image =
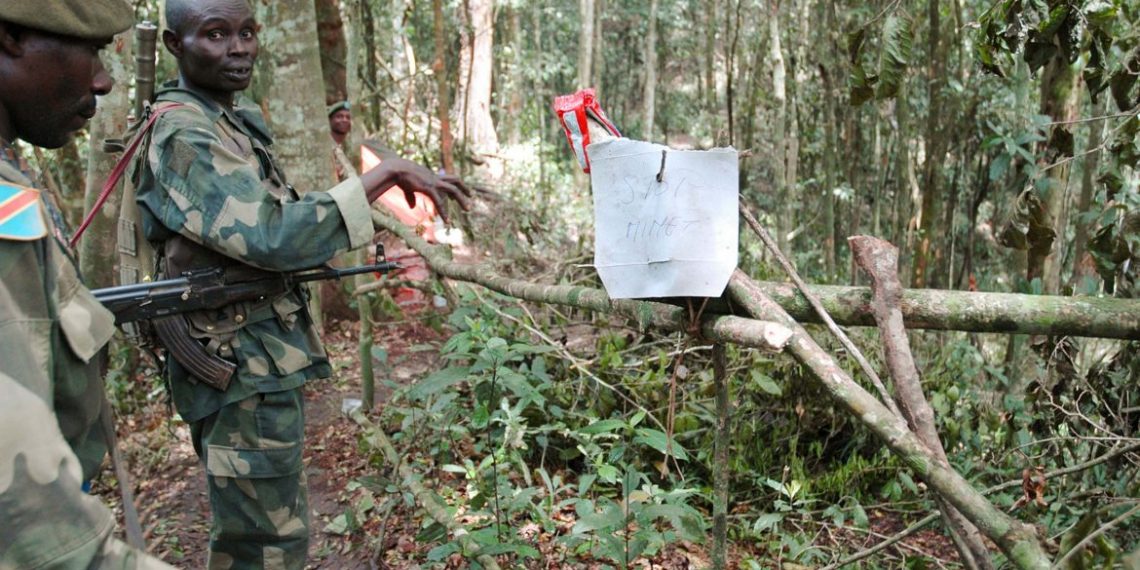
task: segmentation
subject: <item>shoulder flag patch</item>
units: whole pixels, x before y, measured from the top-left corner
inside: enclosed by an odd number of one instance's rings
[[[0,240],[33,241],[47,236],[47,229],[42,211],[39,191],[6,182],[0,182]]]

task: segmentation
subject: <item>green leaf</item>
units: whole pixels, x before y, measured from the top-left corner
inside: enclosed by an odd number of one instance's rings
[[[913,39],[910,18],[902,11],[887,17],[884,22],[881,43],[878,74],[879,80],[876,91],[876,98],[880,100],[893,98],[898,94],[905,80],[908,67],[912,52]]]
[[[915,482],[911,476],[905,471],[899,471],[899,478],[903,485],[910,491],[915,494],[919,494],[919,490]]]
[[[471,423],[472,428],[477,429],[481,429],[487,426],[490,419],[490,412],[487,406],[484,402],[480,402],[476,407],[472,414]]]
[[[664,454],[667,454],[666,434],[658,430],[647,428],[638,428],[634,439],[635,443],[639,443],[647,445]],[[688,456],[685,450],[674,440],[671,447],[672,455],[683,462],[688,460]]]
[[[616,419],[608,419],[595,422],[577,430],[579,434],[593,435],[615,431],[622,429],[628,425],[625,421]]]
[[[337,535],[345,535],[349,534],[348,527],[348,521],[346,513],[342,513],[333,519],[329,524],[324,527],[324,532]]]
[[[759,516],[753,525],[752,530],[757,533],[775,529],[782,521],[784,517],[784,515],[780,513],[766,513]]]
[[[449,367],[432,374],[417,383],[408,390],[407,397],[414,401],[424,400],[468,378],[469,372],[469,367]]]
[[[610,503],[602,512],[588,513],[580,517],[572,529],[572,534],[578,535],[589,532],[606,529],[615,529],[624,525],[624,516],[619,507],[615,504]]]
[[[754,384],[761,390],[766,393],[780,398],[783,394],[782,388],[770,377],[757,370],[753,369],[751,372],[751,377]]]

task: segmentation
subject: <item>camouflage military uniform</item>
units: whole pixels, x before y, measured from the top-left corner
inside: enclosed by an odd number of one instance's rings
[[[234,305],[220,311],[191,315],[191,333],[216,354],[237,364],[236,375],[224,393],[197,380],[177,362],[168,358],[169,383],[178,411],[191,426],[194,445],[206,468],[214,522],[211,535],[210,568],[302,568],[307,551],[309,518],[302,461],[303,419],[302,384],[309,379],[327,377],[332,372],[299,289],[278,298]],[[168,86],[158,94],[158,102],[180,102],[186,106],[164,113],[155,124],[139,173],[138,196],[144,233],[163,250],[168,276],[193,268],[248,265],[277,272],[321,265],[343,251],[368,244],[374,232],[363,187],[355,176],[326,192],[309,192],[302,199],[286,183],[270,150],[271,140],[258,108],[239,100],[231,111],[193,92]]]
[[[13,216],[40,217],[40,235],[3,235],[0,229],[0,396],[0,568],[169,568],[113,539],[114,518],[96,498],[82,493],[81,482],[93,476],[107,452],[100,426],[103,383],[100,376],[105,345],[113,331],[113,318],[79,281],[75,265],[58,232],[53,208],[35,194],[23,165],[4,149],[0,149],[0,181],[4,181],[5,197],[28,196],[20,212],[2,211],[0,217],[11,221]]]

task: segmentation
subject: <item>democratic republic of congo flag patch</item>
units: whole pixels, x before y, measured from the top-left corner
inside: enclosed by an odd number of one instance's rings
[[[48,234],[41,207],[39,191],[5,182],[0,182],[0,240],[32,241],[42,238]]]

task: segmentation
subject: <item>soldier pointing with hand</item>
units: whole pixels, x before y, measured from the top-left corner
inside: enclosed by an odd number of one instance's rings
[[[162,111],[151,131],[149,147],[141,152],[137,163],[139,219],[146,237],[158,246],[162,277],[176,277],[192,269],[287,271],[317,266],[348,250],[370,244],[374,233],[369,204],[394,186],[425,194],[444,212],[445,198],[455,199],[466,209],[469,190],[458,178],[437,176],[423,166],[395,158],[359,177],[351,177],[325,192],[298,193],[290,186],[274,154],[271,137],[258,107],[238,95],[249,86],[258,52],[258,24],[246,0],[168,0],[163,43],[178,62],[179,80],[159,91],[155,108]],[[237,368],[223,383],[197,373],[173,349],[166,368],[176,409],[189,424],[194,446],[206,469],[212,515],[210,568],[304,568],[308,545],[309,513],[302,461],[304,381],[328,377],[332,371],[307,309],[305,293],[298,288],[277,296],[189,314],[185,328],[188,339]]]

